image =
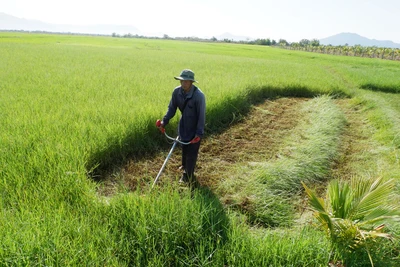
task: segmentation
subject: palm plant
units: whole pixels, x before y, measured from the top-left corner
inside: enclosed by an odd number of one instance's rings
[[[375,53],[375,48],[373,47],[367,47],[367,51],[366,52],[369,58],[373,58]]]
[[[356,45],[353,47],[354,55],[355,56],[362,56],[363,48],[361,45]]]
[[[375,57],[379,58],[383,58],[384,52],[384,48],[377,48],[376,50],[377,56]]]
[[[384,232],[386,224],[393,221],[400,221],[399,206],[394,201],[390,201],[394,195],[393,190],[395,184],[394,180],[390,180],[384,181],[382,177],[375,180],[358,177],[354,177],[349,181],[342,181],[334,180],[329,183],[327,190],[327,196],[325,201],[320,198],[303,183],[304,187],[309,199],[309,203],[320,226],[328,235],[330,240],[332,249],[331,254],[339,256],[345,262],[351,262],[351,257],[358,255],[363,251],[367,252],[371,265],[374,266],[371,254],[372,245],[380,238],[392,239],[391,235]]]
[[[400,49],[395,49],[395,59],[393,60],[400,60]]]

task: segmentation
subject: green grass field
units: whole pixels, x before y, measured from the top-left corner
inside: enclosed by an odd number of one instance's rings
[[[120,193],[105,201],[97,193],[99,175],[123,164],[131,157],[149,155],[167,147],[154,126],[155,121],[163,115],[176,82],[173,78],[184,68],[192,68],[207,99],[207,135],[216,134],[228,128],[233,119],[247,113],[254,104],[279,97],[318,97],[301,111],[310,116],[287,141],[295,147],[291,156],[276,162],[270,162],[253,175],[256,183],[288,176],[279,186],[299,185],[299,179],[312,183],[329,178],[330,162],[337,156],[345,119],[331,99],[348,96],[372,129],[368,140],[377,145],[368,157],[365,168],[368,175],[400,179],[400,63],[385,60],[336,56],[285,50],[271,47],[231,44],[97,37],[11,33],[0,33],[0,210],[0,265],[5,266],[206,266],[326,266],[329,256],[329,246],[323,234],[309,227],[274,228],[252,231],[244,219],[221,204],[219,196],[209,190],[200,190],[194,197],[177,191],[173,186],[144,194],[133,192]],[[392,249],[385,244],[382,258],[389,257],[394,267],[400,261],[398,241]],[[260,202],[255,203],[260,216],[268,216],[269,210]],[[299,160],[307,153],[320,156],[306,162]],[[297,170],[285,168],[287,164],[301,166]],[[304,142],[297,142],[298,135],[308,136]],[[262,199],[268,191],[254,193]],[[171,129],[178,123],[175,117]]]

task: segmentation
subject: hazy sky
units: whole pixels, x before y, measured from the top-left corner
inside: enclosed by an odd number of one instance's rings
[[[400,0],[282,0],[175,0],[110,0],[106,1],[98,0],[2,0],[0,11],[11,15],[28,19],[34,19],[49,23],[86,25],[91,24],[121,24],[134,26],[144,33],[159,33],[166,34],[172,37],[183,36],[212,37],[227,32],[237,35],[259,38],[285,39],[291,43],[303,39],[324,38],[342,32],[356,33],[371,39],[388,40],[400,43]]]

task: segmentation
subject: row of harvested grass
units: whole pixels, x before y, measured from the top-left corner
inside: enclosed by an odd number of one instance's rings
[[[229,192],[234,196],[231,205],[238,208],[248,215],[249,219],[252,223],[270,226],[289,226],[293,224],[295,210],[292,203],[302,190],[301,182],[313,184],[321,183],[329,177],[331,167],[339,152],[340,137],[346,122],[344,115],[340,109],[336,106],[333,99],[328,96],[321,96],[305,102],[299,111],[302,115],[301,121],[283,143],[277,159],[257,163],[250,174],[233,182],[228,180],[227,185],[222,184],[221,187],[228,191],[233,190],[225,187],[241,188],[241,192]]]

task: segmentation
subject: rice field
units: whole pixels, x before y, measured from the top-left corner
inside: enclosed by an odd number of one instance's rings
[[[100,175],[124,164],[132,157],[141,157],[166,150],[167,146],[154,127],[155,121],[163,115],[176,82],[173,78],[184,68],[192,69],[207,100],[207,117],[206,134],[211,136],[227,129],[235,119],[245,116],[252,106],[265,100],[283,97],[304,97],[316,99],[308,112],[312,116],[296,129],[306,141],[286,140],[300,145],[294,150],[293,162],[312,172],[319,171],[298,160],[308,153],[321,155],[321,167],[312,160],[311,165],[322,169],[321,180],[329,178],[329,161],[335,159],[345,124],[344,115],[334,105],[332,99],[340,97],[351,98],[374,130],[371,138],[381,146],[374,156],[383,168],[371,168],[371,175],[400,178],[398,125],[399,113],[400,63],[386,60],[344,57],[283,50],[271,47],[233,44],[80,36],[9,33],[2,32],[0,36],[0,211],[0,266],[85,265],[133,266],[253,266],[258,264],[276,266],[326,266],[330,254],[326,239],[317,231],[308,228],[283,230],[279,228],[255,234],[248,227],[246,220],[223,206],[218,195],[205,189],[193,195],[177,192],[173,185],[145,195],[134,191],[122,192],[104,201],[98,194]],[[285,160],[265,163],[273,169],[260,169],[253,179],[289,177]],[[176,129],[178,118],[174,118],[169,130]],[[390,252],[395,261],[399,259],[398,252]],[[288,184],[297,182],[297,175]],[[279,243],[279,236],[286,236]],[[300,170],[304,176],[310,174]]]

